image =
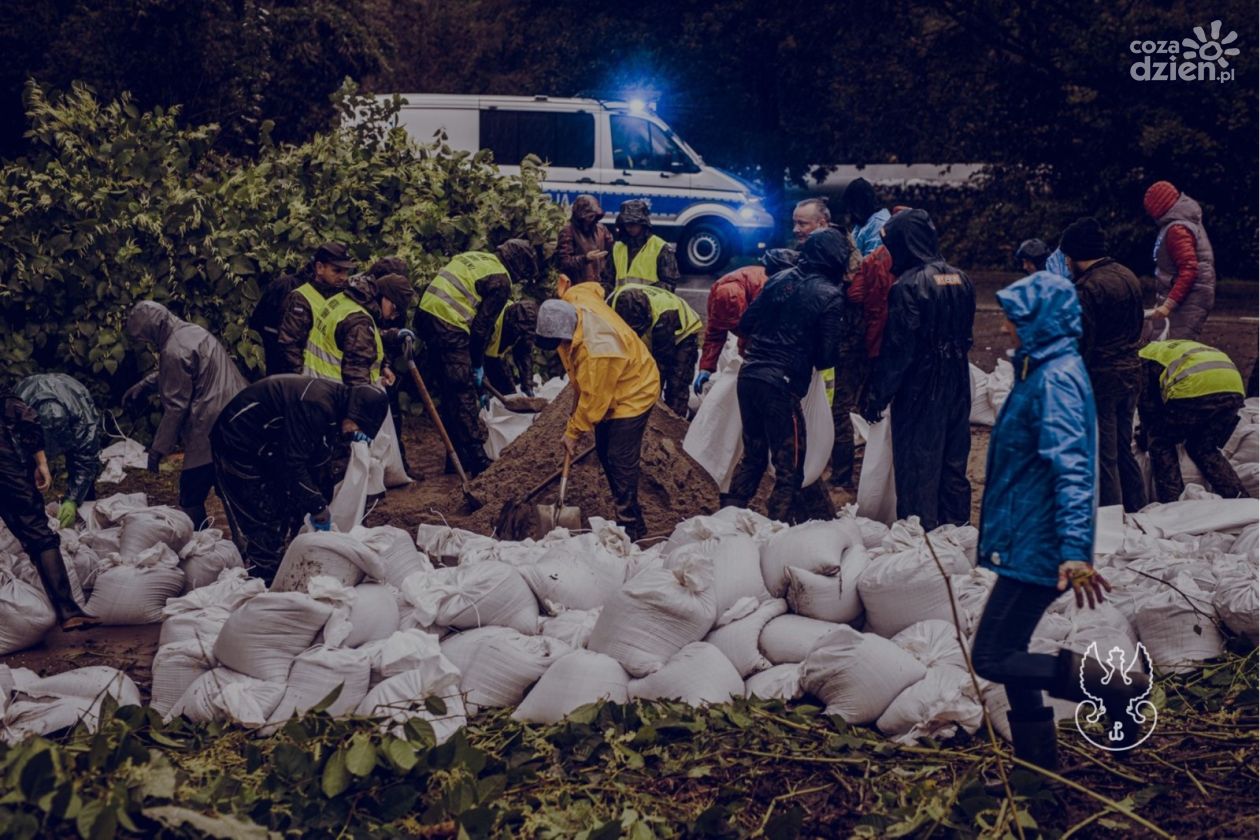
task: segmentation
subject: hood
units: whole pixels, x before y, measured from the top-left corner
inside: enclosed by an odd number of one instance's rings
[[[346,418],[355,422],[363,433],[374,439],[384,422],[389,406],[388,398],[383,390],[378,387],[369,385],[350,386],[346,399]]]
[[[901,212],[892,217],[883,229],[883,241],[892,259],[892,273],[897,275],[940,258],[938,236],[929,214],[923,209],[909,209]]]
[[[844,277],[847,270],[852,249],[848,236],[833,228],[823,228],[810,234],[801,248],[797,267],[807,274],[814,273],[821,274],[839,283]]]
[[[644,226],[644,234],[634,242],[645,241],[652,231],[650,206],[647,201],[638,199],[624,201],[616,218],[616,228],[617,238],[626,242],[631,242],[624,229],[625,224],[639,224]]]
[[[1200,227],[1202,226],[1202,209],[1198,203],[1183,192],[1169,210],[1156,221],[1162,227],[1175,222],[1185,222]]]
[[[153,301],[142,301],[134,306],[127,320],[126,329],[127,333],[132,339],[149,343],[160,351],[171,335],[183,322],[163,305]]]
[[[587,230],[591,229],[603,216],[604,212],[595,196],[587,194],[582,194],[576,197],[571,210],[571,221],[580,228]]]
[[[874,188],[866,179],[859,177],[849,183],[846,188],[841,199],[841,208],[852,224],[862,225],[880,208]]]
[[[761,258],[760,263],[765,269],[768,278],[780,272],[793,267],[797,264],[800,254],[796,250],[788,248],[773,248],[765,251]]]
[[[396,274],[407,278],[408,270],[406,262],[401,258],[397,256],[387,256],[379,259],[370,266],[367,273],[376,279],[387,275]]]
[[[534,247],[527,240],[516,238],[507,240],[498,246],[495,250],[496,255],[507,269],[513,282],[528,284],[533,283],[539,276],[539,261]]]
[[[642,290],[631,288],[624,288],[615,296],[614,305],[614,311],[636,332],[644,332],[652,322],[652,311],[651,304],[646,294]]]
[[[1015,358],[1026,357],[1038,361],[1058,355],[1069,349],[1073,349],[1082,333],[1080,305],[1074,285],[1068,280],[1048,271],[1039,271],[1016,282],[997,293],[997,299],[1008,319],[1015,325],[1021,344]]]

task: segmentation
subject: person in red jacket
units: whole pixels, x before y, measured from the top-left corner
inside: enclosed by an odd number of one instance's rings
[[[744,312],[761,291],[768,278],[796,264],[797,251],[783,248],[766,250],[761,259],[761,264],[748,266],[729,273],[718,280],[711,289],[707,304],[706,325],[698,372],[692,388],[698,396],[714,372],[729,332],[736,329]]]
[[[885,326],[888,314],[888,293],[896,278],[892,272],[892,259],[885,246],[881,245],[863,258],[857,270],[853,274],[846,293],[848,300],[862,306],[865,324],[865,344],[868,357],[873,359],[879,356]],[[892,209],[893,215],[910,208],[899,204]]]
[[[1213,248],[1203,224],[1201,206],[1167,181],[1158,181],[1149,187],[1144,196],[1144,210],[1161,227],[1154,248],[1155,271],[1157,290],[1157,306],[1148,316],[1154,320],[1167,320],[1169,325],[1168,340],[1186,339],[1198,340],[1207,317],[1214,304],[1216,278]]]

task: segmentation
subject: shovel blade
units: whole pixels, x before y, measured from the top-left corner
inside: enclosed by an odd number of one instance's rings
[[[575,506],[559,506],[550,504],[536,506],[535,538],[541,538],[558,526],[571,531],[580,530],[582,522],[581,509]]]

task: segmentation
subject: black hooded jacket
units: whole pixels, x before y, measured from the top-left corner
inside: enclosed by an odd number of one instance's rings
[[[841,199],[841,208],[850,224],[861,226],[880,208],[877,196],[873,187],[866,179],[859,177],[848,184]]]
[[[965,273],[947,264],[939,252],[937,235],[927,211],[912,208],[896,214],[884,227],[884,243],[892,260],[892,272],[897,278],[889,293],[889,313],[877,369],[871,380],[868,404],[882,411],[903,387],[903,380],[929,378],[941,364],[967,366],[967,354],[972,345],[975,299],[972,283]]]
[[[841,289],[851,250],[847,237],[831,228],[812,233],[802,247],[797,265],[772,277],[741,318],[738,332],[746,341],[741,377],[750,377],[787,387],[796,398],[803,398],[808,389],[813,370],[830,368],[836,364],[843,325],[844,297]]]
[[[383,391],[371,386],[350,387],[333,381],[293,375],[273,375],[251,385],[236,395],[222,410],[211,435],[214,460],[219,467],[247,478],[283,480],[291,509],[305,513],[318,513],[327,505],[315,473],[332,459],[334,447],[340,439],[342,419],[352,419],[369,438],[376,435],[384,420],[389,401]]]

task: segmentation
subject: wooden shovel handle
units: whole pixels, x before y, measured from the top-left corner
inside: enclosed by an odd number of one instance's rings
[[[468,479],[452,441],[439,415],[431,396],[413,359],[408,359],[408,368],[419,391],[428,413],[438,430],[447,452],[450,457],[463,486],[468,487]]]

